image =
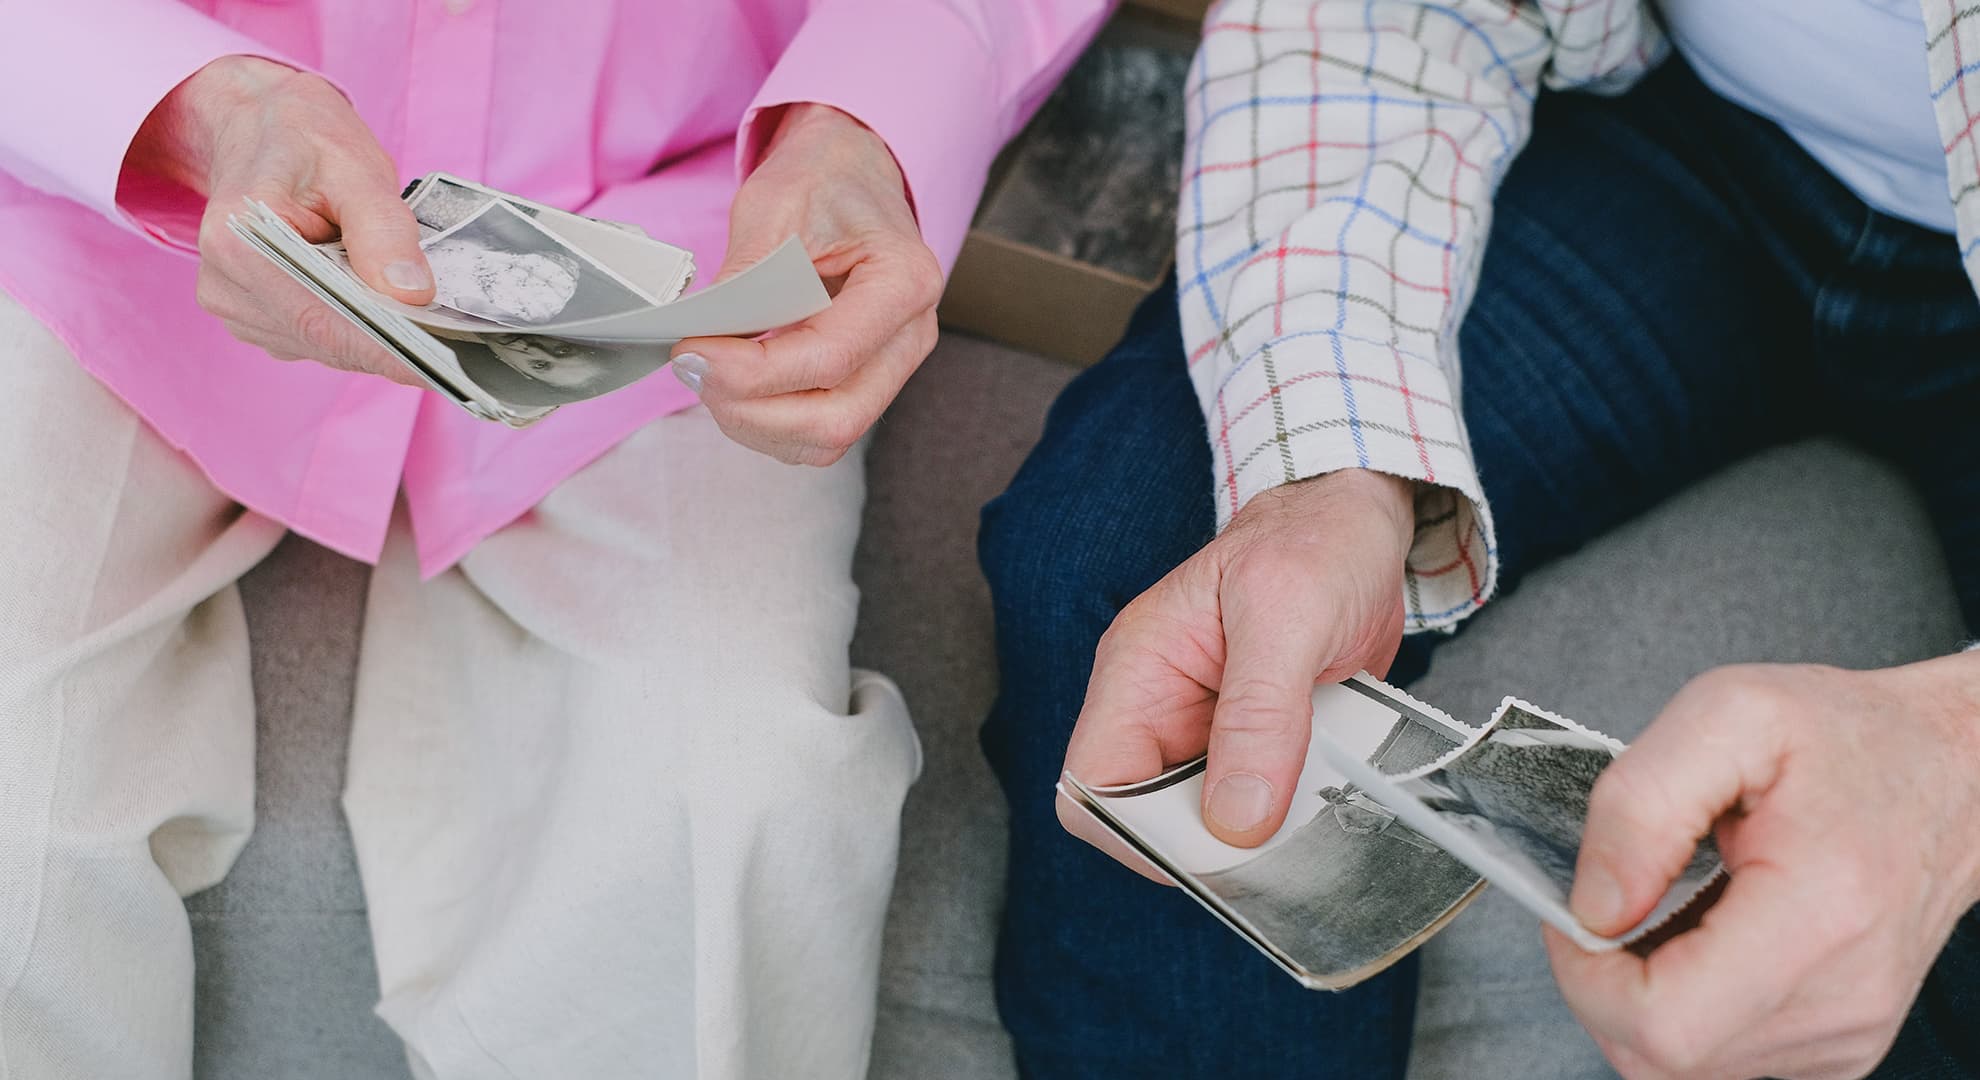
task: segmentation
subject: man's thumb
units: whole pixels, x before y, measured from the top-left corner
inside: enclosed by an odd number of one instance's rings
[[[344,246],[357,273],[369,287],[407,304],[425,305],[434,299],[434,285],[430,269],[419,245],[419,227],[411,212],[395,193],[382,188],[344,197],[334,207]]]
[[[1732,718],[1695,707],[1701,699],[1689,689],[1624,753],[1603,770],[1591,792],[1569,904],[1574,916],[1595,933],[1611,935],[1624,931],[1648,914],[1693,856],[1698,840],[1711,834],[1716,819],[1739,803],[1746,790],[1764,790],[1777,774],[1778,758],[1768,751],[1769,740],[1713,738],[1715,728],[1723,732],[1729,722],[1746,722],[1748,732],[1758,731],[1765,718],[1754,715]]]
[[[1282,647],[1244,648],[1234,640],[1227,662],[1210,731],[1203,808],[1205,823],[1218,838],[1242,846],[1254,846],[1269,838],[1283,823],[1304,765],[1311,730],[1313,675],[1305,652]]]

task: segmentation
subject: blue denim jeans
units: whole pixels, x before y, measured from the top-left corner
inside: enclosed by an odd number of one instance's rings
[[[1502,588],[1734,459],[1783,440],[1818,431],[1842,434],[1900,465],[1923,493],[1947,554],[1969,630],[1980,630],[1980,309],[1950,237],[1873,212],[1769,122],[1716,97],[1675,59],[1621,98],[1551,93],[1540,101],[1533,140],[1503,181],[1476,299],[1462,327],[1463,408],[1498,531]],[[1121,607],[1212,538],[1214,526],[1206,429],[1186,371],[1172,284],[1143,305],[1114,353],[1072,382],[1051,411],[1042,440],[1004,495],[985,508],[979,553],[994,595],[1002,689],[982,738],[1011,805],[1009,896],[998,955],[998,1000],[1025,1075],[1032,1078],[1401,1076],[1406,1061],[1415,987],[1410,963],[1339,996],[1303,991],[1178,891],[1153,886],[1061,832],[1051,794],[1099,638]],[[1932,976],[1881,1076],[1914,1078],[1980,1069],[1980,918],[1970,914]],[[1431,636],[1410,638],[1393,674],[1405,682],[1427,668]]]

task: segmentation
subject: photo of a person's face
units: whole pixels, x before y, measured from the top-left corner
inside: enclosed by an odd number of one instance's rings
[[[421,245],[433,274],[436,291],[434,306],[470,315],[514,330],[611,317],[651,307],[653,302],[605,267],[566,245],[562,239],[507,202],[495,201],[447,230],[425,237]]]
[[[565,310],[578,290],[580,264],[572,256],[556,251],[524,252],[503,251],[472,239],[451,237],[429,244],[424,250],[436,282],[436,304],[502,324],[539,324],[553,321]]]
[[[518,406],[557,406],[585,400],[622,388],[654,372],[667,361],[666,349],[647,345],[618,345],[578,342],[553,337],[513,332],[476,334],[445,332],[436,334],[446,342],[466,376],[501,401]]]
[[[607,373],[607,364],[596,352],[574,343],[552,338],[520,334],[489,335],[484,340],[491,350],[503,363],[524,376],[564,390],[583,390]]]

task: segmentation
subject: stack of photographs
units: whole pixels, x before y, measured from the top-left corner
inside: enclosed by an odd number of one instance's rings
[[[403,195],[421,229],[421,246],[435,277],[436,299],[425,307],[406,306],[363,285],[339,242],[311,245],[269,208],[251,200],[246,212],[229,217],[232,230],[389,350],[438,390],[476,416],[521,427],[560,407],[617,390],[657,372],[667,361],[667,346],[692,336],[752,336],[803,320],[830,305],[825,288],[795,237],[741,275],[688,298],[681,296],[695,273],[691,252],[652,239],[631,225],[594,220],[436,172],[410,185]]]

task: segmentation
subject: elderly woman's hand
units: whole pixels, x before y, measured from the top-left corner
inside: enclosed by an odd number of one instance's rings
[[[674,371],[697,391],[723,430],[737,442],[794,464],[828,465],[840,459],[870,428],[931,350],[936,338],[935,306],[943,287],[940,265],[921,239],[900,170],[880,137],[842,112],[823,105],[788,106],[762,161],[745,182],[732,205],[729,249],[720,278],[732,276],[768,254],[795,233],[836,295],[831,309],[767,339],[703,338],[684,340],[674,349]]]
[[[432,276],[420,248],[417,222],[400,199],[395,165],[345,98],[322,78],[254,57],[234,56],[215,60],[174,90],[149,116],[132,144],[127,166],[183,185],[208,199],[199,234],[198,302],[235,336],[284,360],[311,359],[335,368],[374,374],[413,385],[419,380],[404,364],[229,231],[226,219],[250,197],[263,202],[313,243],[341,236],[355,270],[370,287],[408,304],[423,305],[433,298]]]

